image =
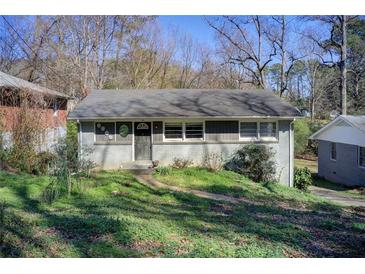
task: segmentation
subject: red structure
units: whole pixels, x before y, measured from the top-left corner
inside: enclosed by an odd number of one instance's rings
[[[16,125],[21,108],[26,104],[27,110],[32,115],[36,115],[42,128],[52,131],[53,130],[59,130],[64,131],[66,122],[68,102],[70,97],[62,93],[39,86],[24,80],[2,72],[0,72],[0,131],[7,133],[11,133]]]

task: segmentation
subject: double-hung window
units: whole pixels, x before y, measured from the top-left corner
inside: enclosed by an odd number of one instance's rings
[[[196,122],[194,123],[186,123],[185,126],[185,139],[203,139],[203,123],[201,122]]]
[[[241,122],[240,125],[240,138],[243,139],[257,139],[258,137],[258,130],[257,123],[255,122]]]
[[[276,121],[272,122],[255,122],[241,121],[240,123],[239,132],[240,140],[253,140],[272,141],[277,139],[277,123]]]
[[[337,157],[337,154],[336,143],[331,143],[330,146],[330,158],[332,161],[336,161]]]
[[[164,133],[165,135],[165,139],[176,140],[182,140],[183,138],[183,124],[181,123],[165,123]]]
[[[276,138],[276,122],[260,122],[260,138]]]
[[[193,141],[198,140],[200,141],[204,139],[204,123],[202,122],[166,122],[164,125],[164,139],[167,141]]]
[[[365,169],[365,147],[361,147],[359,146],[358,148],[359,152],[358,150],[358,154],[359,160],[358,158],[359,165],[360,167],[364,167]]]

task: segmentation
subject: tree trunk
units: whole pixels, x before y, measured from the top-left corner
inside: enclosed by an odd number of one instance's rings
[[[281,36],[280,41],[281,39],[281,44],[282,56],[280,74],[280,96],[281,98],[285,90],[286,89],[285,84],[286,79],[285,78],[286,54],[285,36],[286,28],[285,16],[282,16]]]
[[[315,105],[316,87],[316,83],[317,71],[318,67],[315,63],[313,66],[313,70],[311,75],[310,84],[311,85],[310,108],[311,114],[310,112],[311,117],[311,121],[313,121],[315,116]]]
[[[346,74],[347,74],[346,64],[347,54],[347,24],[347,16],[343,15],[341,18],[342,41],[341,46],[341,58],[340,62],[341,80],[340,84],[341,98],[340,102],[341,108],[341,114],[346,116],[347,112],[347,94],[346,90],[347,90],[346,84],[347,78]]]
[[[68,191],[68,195],[69,199],[71,197],[72,187],[71,175],[71,171],[69,170],[67,170],[67,179]]]

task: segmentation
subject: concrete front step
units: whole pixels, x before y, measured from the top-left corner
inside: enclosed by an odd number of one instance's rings
[[[123,169],[134,170],[147,170],[152,168],[152,161],[148,161],[144,160],[143,161],[139,160],[138,161],[124,162],[121,164],[121,168]]]

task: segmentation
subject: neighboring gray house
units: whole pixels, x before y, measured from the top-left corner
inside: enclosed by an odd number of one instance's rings
[[[318,175],[328,180],[346,185],[352,185],[365,186],[365,116],[360,116],[340,115],[317,132],[313,134],[310,138],[315,140],[319,140],[318,153]]]
[[[272,147],[276,154],[277,174],[282,184],[292,186],[293,170],[293,130],[292,123],[294,119],[300,116],[300,112],[296,109],[276,96],[271,91],[259,90],[246,91],[240,90],[226,90],[212,89],[208,90],[180,89],[164,90],[95,90],[89,95],[69,114],[68,119],[79,121],[79,140],[81,147],[88,146],[93,147],[93,153],[89,157],[103,169],[114,169],[126,167],[131,162],[158,160],[161,165],[170,165],[175,157],[193,160],[196,165],[200,164],[207,153],[218,153],[225,159],[230,158],[240,146],[250,143],[262,143]]]

